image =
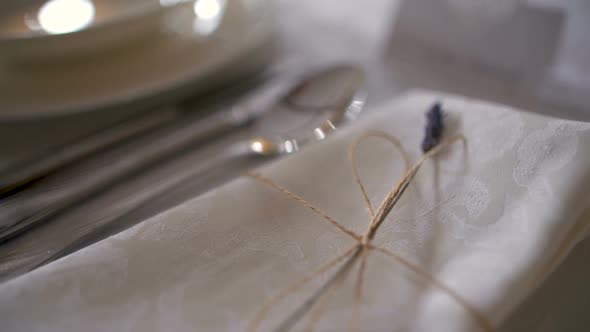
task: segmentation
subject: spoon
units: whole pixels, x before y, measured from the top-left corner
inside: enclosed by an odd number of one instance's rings
[[[133,207],[141,204],[196,176],[204,176],[208,170],[219,168],[228,160],[243,157],[258,156],[267,158],[284,154],[294,153],[306,144],[325,139],[339,126],[356,117],[363,107],[366,95],[364,91],[358,89],[364,77],[361,70],[354,66],[340,65],[316,72],[301,80],[279,103],[298,104],[299,98],[310,99],[319,87],[331,86],[344,75],[352,78],[347,89],[339,89],[340,95],[334,90],[327,94],[321,94],[325,101],[329,96],[330,102],[312,106],[300,105],[292,113],[298,114],[300,118],[308,117],[304,123],[293,127],[294,120],[281,122],[274,119],[268,109],[232,109],[229,114],[233,122],[227,122],[228,112],[217,113],[215,123],[222,119],[226,129],[239,119],[238,123],[243,124],[245,119],[256,119],[264,115],[265,122],[270,121],[274,123],[264,135],[244,142],[240,142],[226,149],[206,167],[184,173],[176,174],[139,194]],[[66,185],[53,188],[44,188],[40,185],[35,190],[25,191],[0,202],[0,243],[6,242],[34,226],[39,224],[129,177],[134,175],[204,138],[220,134],[219,129],[201,121],[182,126],[172,133],[156,139],[148,145],[104,167],[97,169],[90,177],[83,171]],[[320,125],[310,125],[311,120]],[[265,132],[261,128],[257,128],[259,132]],[[287,127],[280,127],[287,122]]]
[[[367,95],[365,90],[359,89],[353,94],[327,107],[312,103],[302,104],[299,99],[303,96],[288,95],[291,99],[288,104],[298,112],[312,111],[324,115],[312,125],[307,121],[303,127],[299,126],[294,135],[282,135],[282,138],[272,138],[273,133],[265,133],[269,136],[261,136],[236,143],[227,148],[215,158],[197,168],[186,169],[181,173],[176,173],[151,185],[121,204],[105,218],[97,220],[98,226],[80,236],[70,243],[54,251],[46,250],[49,256],[30,263],[29,267],[21,270],[30,271],[78,250],[95,242],[112,235],[124,229],[120,225],[126,223],[128,217],[141,208],[150,205],[164,194],[211,173],[222,166],[236,161],[241,158],[255,158],[265,160],[295,153],[307,145],[326,139],[339,128],[357,117],[364,107]],[[349,74],[363,74],[359,71],[354,73],[351,67]],[[261,127],[270,125],[261,123]],[[310,99],[309,93],[305,99]]]
[[[4,196],[9,196],[24,189],[28,186],[52,173],[69,166],[87,157],[118,145],[174,123],[196,111],[194,106],[187,106],[181,101],[171,105],[166,105],[125,119],[106,128],[102,128],[84,137],[79,137],[61,146],[28,156],[0,170],[0,199]],[[296,85],[301,78],[302,73],[292,69],[287,72],[280,68],[272,68],[244,81],[223,89],[221,92],[214,94],[213,100],[235,99],[236,92],[241,93],[246,88],[254,91],[239,101],[239,108],[249,108],[264,110],[268,109]],[[208,118],[201,120],[209,127],[237,127],[249,122],[246,117],[234,117],[231,110],[221,115],[215,114]]]

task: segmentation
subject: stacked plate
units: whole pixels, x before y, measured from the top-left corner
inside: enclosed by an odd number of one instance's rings
[[[178,98],[262,65],[268,57],[272,32],[268,0],[132,0],[128,1],[106,0],[69,0],[29,1],[10,0],[0,4],[0,120],[29,119],[117,107],[159,98]]]

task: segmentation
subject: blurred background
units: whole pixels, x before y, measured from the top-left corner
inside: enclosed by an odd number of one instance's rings
[[[114,1],[98,0],[12,1],[3,1],[0,19],[0,50],[2,78],[0,82],[0,134],[0,168],[36,150],[62,144],[94,128],[107,125],[130,113],[214,90],[217,84],[229,84],[278,63],[292,62],[302,66],[340,61],[352,61],[362,64],[370,73],[371,103],[393,96],[410,88],[422,87],[479,97],[531,110],[555,113],[569,117],[586,117],[590,49],[586,40],[588,3],[582,0],[491,0],[341,1],[330,0],[314,1],[251,0],[247,1],[197,1],[198,6],[189,1],[155,0]]]

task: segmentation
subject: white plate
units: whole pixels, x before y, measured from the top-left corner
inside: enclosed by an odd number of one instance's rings
[[[183,4],[167,16],[162,26],[166,28],[141,40],[133,41],[124,47],[87,56],[36,63],[16,64],[12,62],[0,63],[0,120],[31,119],[101,109],[130,104],[147,98],[165,94],[182,94],[190,82],[191,89],[204,88],[230,75],[238,74],[263,60],[261,56],[268,53],[272,32],[268,0],[208,0],[220,3],[223,14],[219,22],[215,22],[215,17],[196,18],[193,2]]]
[[[5,61],[41,61],[51,58],[84,55],[121,45],[130,40],[155,31],[160,27],[160,19],[176,6],[162,6],[159,0],[4,0],[0,5],[0,57]]]

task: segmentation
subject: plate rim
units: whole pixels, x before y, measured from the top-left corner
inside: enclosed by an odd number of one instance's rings
[[[174,78],[166,81],[153,80],[151,84],[143,86],[130,88],[125,94],[113,95],[103,95],[95,98],[64,103],[59,106],[53,105],[40,112],[37,107],[30,111],[0,111],[0,122],[28,121],[93,112],[97,112],[123,108],[144,108],[156,104],[158,100],[178,99],[187,94],[187,91],[204,90],[195,88],[196,84],[204,81],[234,64],[245,58],[250,54],[255,54],[254,58],[263,58],[271,53],[274,43],[274,33],[271,22],[260,22],[259,26],[254,28],[252,42],[229,46],[235,50],[228,55],[206,65],[205,68],[186,68],[187,72],[179,71]],[[171,95],[171,98],[162,98],[162,95]],[[267,6],[269,1],[261,0]],[[227,42],[220,38],[222,44]]]

